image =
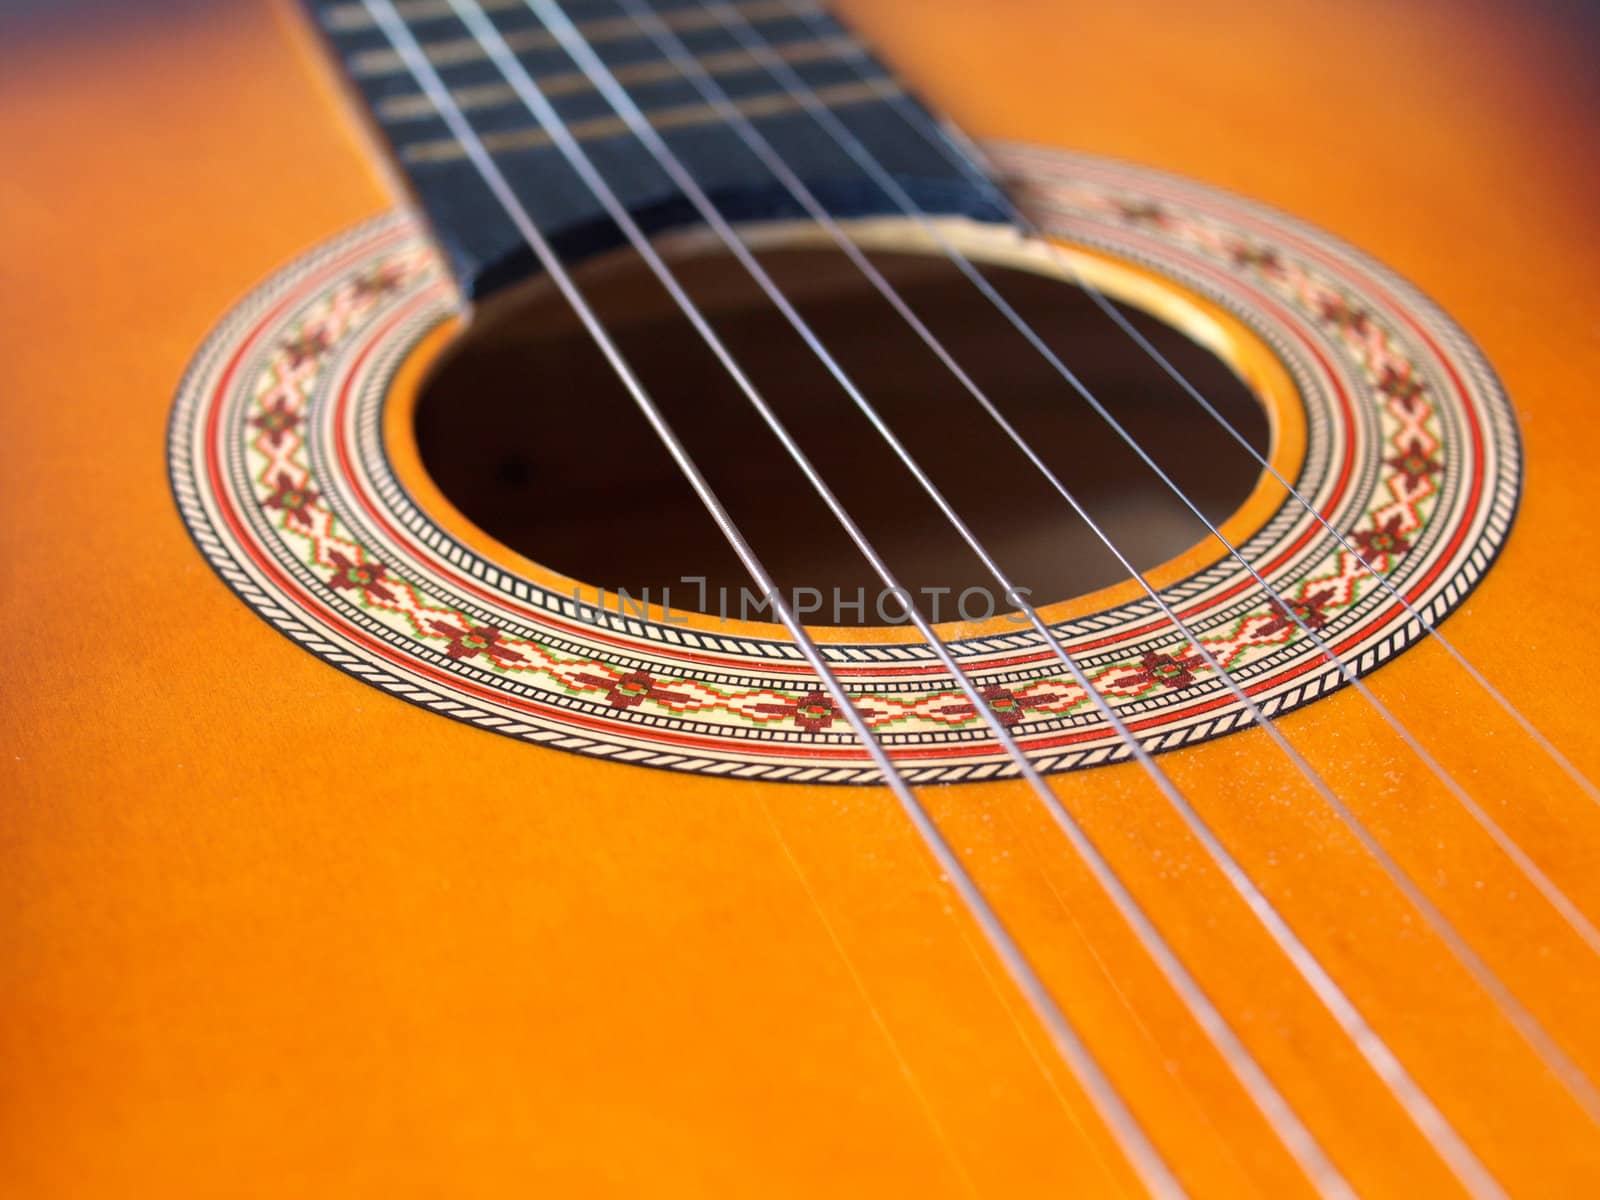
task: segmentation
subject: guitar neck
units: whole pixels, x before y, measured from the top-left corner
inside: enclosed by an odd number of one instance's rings
[[[707,78],[835,216],[876,216],[900,209],[818,122],[816,108],[825,106],[926,212],[995,221],[1005,218],[977,168],[885,66],[830,14],[806,0],[649,0],[647,7],[660,24],[647,29],[628,8],[607,0],[569,0],[559,7],[609,77],[626,92],[729,220],[777,220],[805,214],[705,92]],[[362,0],[306,0],[468,296],[476,301],[536,270],[527,246],[411,68]],[[399,0],[394,10],[545,237],[563,255],[579,259],[624,241],[599,200],[552,138],[551,129],[508,78],[487,42],[464,23],[449,0]],[[641,227],[652,234],[693,220],[693,210],[658,161],[597,87],[593,61],[586,72],[534,6],[519,0],[478,0],[476,5],[550,106]],[[684,68],[688,58],[704,75],[698,88]]]

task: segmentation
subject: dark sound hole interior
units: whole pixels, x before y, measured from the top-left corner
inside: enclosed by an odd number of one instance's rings
[[[705,611],[737,616],[748,575],[609,366],[559,297],[538,281],[488,304],[432,371],[416,410],[416,432],[424,467],[462,513],[501,542],[592,589],[669,599],[674,610],[702,608],[696,576],[706,579]],[[1040,605],[1126,580],[1127,573],[1048,482],[854,268],[832,250],[793,248],[763,252],[761,261],[1006,573]],[[815,588],[824,598],[815,624],[884,624],[901,620],[895,603],[876,604],[883,586],[724,369],[640,263],[613,259],[578,274],[607,327],[780,588]],[[731,258],[699,254],[673,266],[748,374],[906,588],[923,593],[924,611],[942,620],[981,619],[1003,591],[819,360]],[[984,297],[943,258],[874,253],[873,260],[1134,565],[1148,569],[1205,540],[1205,528]],[[990,279],[1208,517],[1220,523],[1239,507],[1257,481],[1260,467],[1083,293],[1065,282],[1011,268],[984,268]],[[1208,350],[1135,309],[1127,315],[1260,451],[1268,447],[1267,415],[1241,380]]]

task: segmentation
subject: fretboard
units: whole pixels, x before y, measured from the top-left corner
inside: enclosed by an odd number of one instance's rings
[[[650,8],[832,214],[847,218],[900,211],[794,93],[743,45],[724,20],[747,21],[757,34],[927,213],[1002,220],[988,192],[956,164],[933,119],[855,36],[809,0],[650,0]],[[466,293],[475,300],[534,271],[534,262],[522,238],[398,53],[360,0],[306,0],[405,177]],[[615,246],[623,237],[550,136],[446,0],[397,0],[396,9],[540,229],[564,256],[575,259]],[[742,141],[733,127],[614,0],[564,0],[560,7],[727,218],[744,221],[801,217],[804,211]],[[651,234],[696,221],[696,213],[652,155],[523,0],[477,0],[511,49],[640,225]]]

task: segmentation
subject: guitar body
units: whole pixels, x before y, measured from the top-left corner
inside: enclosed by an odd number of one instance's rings
[[[393,210],[396,187],[302,10],[265,0],[23,7],[5,15],[0,245],[4,625],[9,634],[0,771],[0,1061],[5,1063],[0,1169],[18,1196],[668,1194],[1137,1195],[1141,1179],[887,789],[654,769],[485,732],[339,672],[233,593],[189,533],[169,477],[169,408],[209,331],[248,291],[316,246]],[[1594,521],[1592,384],[1600,363],[1594,28],[1581,13],[1425,3],[1083,5],[840,0],[839,11],[922,97],[1004,158],[1001,139],[1143,163],[1283,209],[1376,257],[1450,314],[1492,365],[1521,430],[1516,527],[1441,631],[1582,773],[1600,775],[1586,636],[1600,612]],[[1600,1137],[1584,1105],[1260,728],[1161,753],[1161,766],[1495,1181],[1516,1195],[1580,1195],[1600,1184]],[[1023,780],[918,788],[929,811],[1183,1187],[1202,1196],[1307,1194],[1308,1175]],[[1135,761],[1049,774],[1050,785],[1346,1180],[1362,1195],[1459,1195],[1463,1180]],[[1349,687],[1283,714],[1278,726],[1580,1071],[1600,1078],[1600,963],[1594,948],[1359,692]],[[1435,642],[1423,638],[1364,680],[1579,913],[1600,919],[1600,808]],[[462,327],[447,321],[422,340],[395,378],[412,391]],[[1143,596],[1131,581],[1049,615],[1064,617]],[[851,632],[882,646],[915,641],[905,628]],[[1198,543],[1189,568],[1227,557]]]

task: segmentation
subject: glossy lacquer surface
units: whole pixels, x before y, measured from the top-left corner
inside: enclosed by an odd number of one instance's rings
[[[394,204],[392,190],[295,7],[236,3],[21,7],[4,17],[0,193],[1,560],[7,645],[0,792],[2,1170],[18,1195],[671,1193],[1114,1194],[1137,1189],[1127,1162],[886,792],[683,778],[517,745],[384,697],[327,667],[270,629],[226,591],[188,540],[166,487],[164,425],[174,387],[211,323],[245,290],[308,246]],[[1468,4],[1077,4],[851,1],[840,8],[926,99],[972,131],[1145,161],[1249,194],[1316,222],[1384,260],[1441,303],[1485,349],[1517,407],[1528,459],[1523,506],[1502,560],[1445,631],[1582,769],[1600,774],[1588,649],[1600,591],[1591,518],[1592,380],[1599,365],[1592,44],[1576,17]],[[1490,1172],[1515,1194],[1582,1194],[1600,1180],[1600,1138],[1582,1107],[1262,733],[1248,732],[1165,757],[1163,766]],[[1205,1195],[1306,1193],[1306,1176],[1023,785],[928,789],[924,799],[1184,1186]],[[1136,765],[1055,777],[1053,785],[1335,1164],[1362,1194],[1452,1194],[1460,1184]],[[1600,1075],[1596,954],[1359,696],[1346,691],[1284,719],[1287,734],[1580,1068]],[[1600,812],[1436,646],[1419,645],[1369,682],[1580,911],[1599,917]]]

